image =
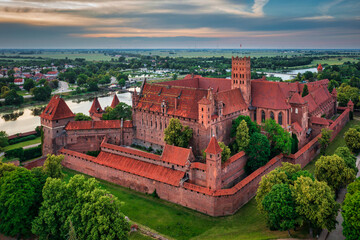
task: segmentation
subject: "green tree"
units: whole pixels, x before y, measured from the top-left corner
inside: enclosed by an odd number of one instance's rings
[[[319,141],[320,145],[321,145],[320,152],[323,156],[325,153],[326,149],[330,143],[331,135],[331,134],[333,131],[327,128],[323,128],[322,130],[321,128],[321,136],[318,141]]]
[[[258,133],[255,133],[251,136],[250,141],[248,147],[246,150],[246,154],[248,157],[247,163],[246,164],[246,168],[248,172],[252,172],[264,165],[269,161],[270,153],[270,144],[266,136],[262,134]]]
[[[241,120],[245,120],[247,124],[247,126],[249,130],[249,134],[250,136],[254,133],[260,133],[260,129],[257,123],[252,121],[250,117],[249,116],[245,116],[241,115],[234,120],[233,120],[232,124],[231,133],[231,137],[235,137],[236,135],[237,129],[240,124],[243,121]]]
[[[86,115],[82,113],[79,113],[75,114],[75,121],[92,121],[92,118],[91,117]]]
[[[248,146],[250,141],[249,130],[249,129],[245,120],[242,120],[240,124],[238,125],[236,133],[236,142],[239,149],[237,150],[240,151],[245,151]]]
[[[317,180],[326,182],[333,190],[337,191],[341,187],[350,183],[355,179],[355,170],[348,168],[345,162],[342,158],[335,154],[331,156],[322,156],[315,164],[315,176]]]
[[[109,108],[107,111],[102,117],[103,120],[114,120],[127,119],[131,119],[132,115],[132,111],[130,106],[125,103],[121,102],[113,109]]]
[[[315,228],[325,228],[330,231],[335,229],[337,212],[338,212],[340,206],[335,200],[334,194],[331,188],[324,182],[315,181],[308,177],[301,176],[295,181],[293,186],[290,186],[296,205],[296,211],[305,221],[309,223],[310,227],[310,235],[312,235],[312,230],[315,226]]]
[[[229,147],[227,146],[222,142],[218,142],[219,145],[222,150],[223,150],[221,154],[222,163],[226,162],[229,158],[231,154],[231,151]]]
[[[359,152],[360,150],[360,132],[356,130],[358,129],[353,128],[349,128],[349,129],[345,134],[344,139],[347,146],[352,152]]]
[[[345,83],[344,83],[340,85],[340,86],[337,90],[338,96],[337,98],[340,106],[346,106],[350,99],[354,102],[354,103],[356,107],[359,101],[359,89],[355,87],[351,87],[351,86]]]
[[[94,80],[90,80],[92,81],[88,81],[87,85],[88,91],[98,91],[99,87],[98,89],[98,85],[96,81]]]
[[[8,136],[6,132],[4,131],[0,131],[0,153],[3,149],[3,148],[9,145],[8,140]]]
[[[5,105],[15,105],[19,106],[20,105],[24,102],[24,98],[21,96],[17,94],[16,90],[12,89],[14,90],[10,90],[8,94],[6,95],[5,100]]]
[[[28,236],[30,233],[32,220],[37,216],[42,197],[41,196],[41,190],[44,182],[43,179],[35,177],[38,174],[23,168],[17,168],[14,170],[6,173],[0,179],[0,232],[9,236]]]
[[[77,80],[77,85],[81,86],[85,84],[86,84],[88,77],[86,74],[82,73],[78,75]]]
[[[177,80],[177,76],[178,78],[177,74],[173,74],[172,76],[172,80]]]
[[[1,98],[5,98],[9,92],[10,90],[8,86],[2,86],[1,89],[1,97],[0,95]]]
[[[43,170],[46,175],[53,178],[61,178],[65,175],[62,172],[62,167],[61,162],[63,161],[64,157],[63,155],[59,155],[57,156],[48,154],[43,166]]]
[[[0,179],[2,178],[6,171],[7,172],[14,171],[17,167],[13,164],[8,163],[4,163],[0,162]]]
[[[296,211],[296,205],[293,199],[291,191],[288,184],[277,184],[272,187],[271,191],[267,194],[262,202],[263,207],[266,213],[267,219],[269,225],[271,230],[279,230],[283,231],[287,230],[291,237],[290,229],[294,229],[296,226],[300,225],[300,218]]]
[[[338,147],[335,152],[335,154],[342,158],[345,162],[347,166],[348,167],[352,169],[357,173],[358,172],[358,168],[356,166],[356,157],[351,152],[349,148],[347,147]]]
[[[77,240],[76,236],[76,232],[73,225],[71,219],[69,222],[69,236],[68,240]]]
[[[35,83],[34,80],[30,79],[26,79],[24,83],[23,88],[29,92],[30,90],[31,89],[35,87]]]
[[[285,130],[278,124],[273,119],[269,119],[265,121],[264,131],[265,130],[266,131],[270,141],[272,156],[274,156],[280,153],[282,153],[289,154],[291,150],[291,138],[290,133]]]
[[[126,84],[126,80],[123,78],[122,78],[118,80],[118,83],[120,87],[124,87]]]
[[[331,80],[328,85],[328,90],[330,93],[334,90],[332,89],[339,87],[339,85],[337,81],[333,80]]]
[[[300,96],[304,97],[308,95],[309,93],[308,87],[307,84],[305,84],[303,90],[302,95]]]
[[[194,131],[187,126],[185,127],[184,128],[179,119],[175,119],[173,118],[171,119],[170,119],[168,127],[164,130],[164,135],[165,135],[164,139],[167,144],[172,145],[178,146],[180,147],[187,148],[191,139]]]
[[[342,224],[343,228],[343,235],[345,236],[347,240],[358,240],[360,235],[360,214],[359,216],[360,208],[360,191],[355,192],[357,193],[351,194],[347,193],[342,207],[342,215],[344,220]]]
[[[52,89],[48,86],[44,86],[46,87],[38,87],[34,89],[32,94],[33,94],[35,100],[41,101],[45,101],[50,99]]]
[[[128,233],[130,229],[129,225],[121,211],[121,204],[118,199],[104,190],[100,189],[98,183],[94,178],[88,179],[81,175],[76,175],[67,183],[58,179],[48,178],[44,187],[43,192],[44,200],[40,209],[39,216],[33,221],[32,232],[39,236],[39,240],[46,239],[67,239],[71,224],[76,231],[76,235],[78,239],[127,239]]]

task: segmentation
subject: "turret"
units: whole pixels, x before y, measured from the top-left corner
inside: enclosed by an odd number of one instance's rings
[[[321,64],[319,64],[317,68],[318,73],[322,72],[323,70],[323,68]]]
[[[204,96],[198,103],[199,122],[201,124],[207,129],[210,124],[211,118],[211,101]]]
[[[249,106],[251,102],[251,68],[250,57],[238,58],[240,57],[232,57],[232,78],[231,87],[232,89],[239,88],[240,88],[242,94],[245,101]]]
[[[120,102],[115,92],[111,105],[111,108],[115,108]]]
[[[212,137],[210,141],[208,146],[205,151],[206,155],[206,173],[207,187],[213,190],[221,189],[221,154],[222,150],[219,145],[215,137]]]
[[[65,140],[61,137],[64,131],[66,125],[69,121],[73,121],[75,118],[75,116],[66,103],[60,96],[56,95],[52,97],[52,98],[40,116],[41,120],[41,124],[43,128],[44,137],[43,142],[43,155],[51,154],[55,154],[59,149],[65,146]]]
[[[91,109],[90,107],[89,113],[90,117],[95,121],[97,121],[101,120],[102,114],[104,113],[103,109],[102,109],[97,97],[95,97],[92,104]]]
[[[350,99],[348,103],[347,102],[347,106],[353,113],[354,109],[354,104],[351,99]]]

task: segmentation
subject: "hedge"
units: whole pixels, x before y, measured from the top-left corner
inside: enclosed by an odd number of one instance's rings
[[[28,136],[15,138],[8,141],[10,145],[16,144],[22,142],[35,139],[36,138],[38,137],[35,135],[30,135]]]
[[[28,160],[42,156],[42,147],[40,144],[39,146],[27,149],[19,148],[14,149],[6,151],[5,154],[6,159],[19,158],[20,162]]]

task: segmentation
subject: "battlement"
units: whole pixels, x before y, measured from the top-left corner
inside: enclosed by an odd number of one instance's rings
[[[251,57],[250,59],[250,55],[249,57],[244,56],[246,57],[241,57],[235,56],[237,57],[232,56],[232,62],[235,63],[241,63],[245,62],[246,63],[250,63]]]

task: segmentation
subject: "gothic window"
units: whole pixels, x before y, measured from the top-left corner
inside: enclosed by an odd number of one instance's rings
[[[282,117],[282,113],[281,111],[278,115],[278,124],[282,125],[283,124]]]
[[[263,109],[261,112],[261,121],[264,122],[265,120],[265,113]]]
[[[298,108],[295,108],[295,114],[298,114]]]
[[[202,107],[202,112],[204,110]]]
[[[271,110],[270,114],[270,118],[274,120],[274,114]]]
[[[255,109],[254,114],[254,120],[256,123],[257,119],[257,111]]]

